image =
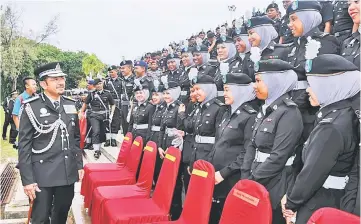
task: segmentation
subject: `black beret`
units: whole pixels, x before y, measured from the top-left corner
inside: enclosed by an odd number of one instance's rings
[[[134,90],[134,92],[145,89],[149,89],[149,87],[147,83],[148,82],[143,82],[145,83],[142,83],[139,85],[134,84],[133,92]]]
[[[218,38],[216,42],[216,45],[224,43],[233,43],[233,39],[231,37],[227,36],[222,36]]]
[[[202,44],[200,45],[198,45],[194,47],[192,53],[208,53],[208,47]]]
[[[289,15],[290,15],[296,12],[301,11],[309,11],[311,10],[318,11],[320,12],[322,7],[321,6],[319,2],[315,0],[311,0],[303,1],[295,0],[287,9],[286,13]]]
[[[199,32],[199,34],[206,34],[204,33],[206,32],[203,31]]]
[[[61,69],[61,65],[64,65],[60,62],[51,62],[53,63],[49,63],[38,68],[34,71],[35,76],[38,76],[40,80],[45,77],[60,77],[65,76],[67,75],[63,73]]]
[[[162,51],[162,52],[166,52],[164,51],[168,52],[168,49],[167,48],[163,48]]]
[[[287,62],[284,61],[279,59],[269,59],[267,60],[262,60],[258,62],[258,72],[272,72],[281,71],[292,70],[295,68]]]
[[[247,85],[251,83],[252,81],[252,80],[247,74],[243,73],[228,73],[223,80],[224,84],[232,84],[243,85]]]
[[[132,66],[133,64],[134,63],[130,60],[123,60],[120,64],[120,66],[128,65]]]
[[[243,26],[239,27],[241,28],[235,28],[233,32],[232,33],[232,38],[234,38],[240,36],[248,36],[248,33],[245,27]]]
[[[207,75],[198,75],[196,79],[195,81],[194,79],[194,83],[197,84],[213,84],[215,83],[213,78],[211,76]]]
[[[179,59],[179,58],[178,54],[168,54],[166,58],[166,61],[173,59]]]
[[[109,67],[108,70],[109,71],[116,70],[117,68],[117,66],[113,65]]]
[[[273,20],[272,20],[266,16],[255,16],[257,17],[252,17],[252,18],[248,20],[247,28],[250,29],[252,29],[259,26],[268,25],[272,25],[273,27],[274,23]]]
[[[96,85],[100,83],[101,81],[102,83],[102,80],[98,78],[96,79],[94,79],[93,84],[94,85]]]
[[[179,83],[177,82],[171,81],[165,84],[164,85],[164,90],[166,90],[174,88],[179,87]]]
[[[309,66],[310,70],[306,68],[306,72],[308,70],[307,76],[311,76],[318,75],[333,74],[341,72],[352,71],[358,70],[358,69],[354,64],[343,57],[335,54],[324,54],[319,56],[318,56],[312,60],[307,60],[306,63],[306,67]]]
[[[271,3],[271,5],[270,3],[266,9],[267,12],[269,10],[267,9],[276,8],[274,9],[279,9],[277,4],[275,3]]]
[[[192,53],[194,51],[194,47],[186,47],[182,49],[181,53],[185,53],[188,52]]]

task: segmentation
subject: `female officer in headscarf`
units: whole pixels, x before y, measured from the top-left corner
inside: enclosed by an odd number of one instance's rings
[[[210,65],[209,63],[210,55],[208,52],[208,47],[207,47],[200,42],[198,42],[196,46],[192,48],[193,58],[194,64],[197,69],[198,69],[198,75],[208,75],[212,77],[214,77],[215,76],[216,68]]]
[[[193,80],[194,84],[193,88],[194,88],[197,100],[199,104],[194,114],[194,121],[192,125],[192,132],[195,138],[194,147],[190,163],[190,167],[192,167],[193,163],[198,160],[201,159],[209,161],[214,143],[215,143],[215,136],[217,128],[221,121],[223,115],[226,109],[223,103],[217,99],[217,88],[215,84],[213,78],[207,75],[198,76]]]
[[[277,59],[286,60],[287,58],[288,50],[287,45],[279,45],[274,41],[278,36],[278,34],[274,27],[274,22],[266,16],[256,16],[258,17],[253,17],[249,20],[247,25],[249,38],[248,38],[251,45],[251,59],[254,63],[260,60],[273,59]],[[257,67],[255,67],[256,73],[257,71]]]
[[[244,26],[237,27],[237,25],[233,34],[233,39],[237,52],[235,56],[235,60],[231,63],[229,68],[231,73],[244,73],[248,75],[253,80],[251,81],[255,81],[254,74],[253,65],[254,67],[253,63],[250,58],[250,51],[251,47],[248,38],[248,34]],[[237,22],[236,25],[238,24],[240,22]]]
[[[232,38],[222,35],[217,41],[217,50],[219,66],[216,72],[215,77],[215,81],[217,88],[217,97],[220,101],[224,102],[224,98],[223,85],[222,77],[228,73],[230,64],[232,64],[235,59],[234,57],[236,53],[236,49]]]
[[[215,145],[213,145],[212,154],[210,161],[215,166],[215,181],[216,185],[214,191],[212,209],[210,215],[210,223],[218,224],[220,219],[225,200],[228,194],[231,189],[241,177],[240,169],[243,161],[246,146],[251,143],[252,129],[257,111],[251,106],[250,101],[253,101],[256,97],[252,81],[248,75],[241,73],[230,73],[223,77],[225,95],[225,104],[229,106],[225,114],[224,112],[221,124],[217,128]]]
[[[163,98],[163,92],[164,88],[157,79],[152,82],[154,83],[154,87],[152,95],[152,103],[155,107],[155,111],[152,117],[152,121],[151,124],[152,124],[150,133],[149,138],[149,140],[154,142],[158,145],[161,143],[157,142],[160,140],[159,139],[160,128],[162,117],[166,108],[166,103]],[[158,178],[162,162],[160,157],[158,154],[155,167],[154,178],[154,182],[156,183]]]
[[[135,86],[134,90],[135,94],[135,99],[137,100],[136,104],[133,108],[131,113],[129,125],[128,132],[132,132],[134,139],[138,136],[142,137],[144,141],[147,141],[151,129],[152,121],[152,117],[155,110],[155,106],[148,102],[150,93],[148,87],[146,83],[141,84],[140,82],[135,81]]]
[[[304,142],[308,137],[313,128],[315,117],[314,115],[318,108],[312,108],[308,100],[308,96],[305,90],[308,86],[306,78],[306,59],[309,59],[310,55],[333,54],[339,54],[339,43],[335,37],[325,33],[321,32],[318,28],[322,21],[322,17],[320,13],[321,7],[317,1],[300,1],[296,0],[288,7],[287,11],[290,21],[289,26],[295,39],[295,40],[290,50],[287,61],[294,67],[298,77],[298,82],[292,97],[294,101],[298,106],[303,116],[304,132],[302,137]],[[306,47],[310,49],[307,54],[306,53]]]
[[[357,127],[355,121],[356,118],[349,99],[360,91],[360,75],[352,63],[337,55],[326,54],[316,57],[312,62],[312,68],[306,76],[310,86],[307,90],[311,106],[320,107],[318,112],[315,127],[304,145],[302,156],[304,164],[302,169],[298,175],[294,184],[293,188],[289,190],[286,196],[286,201],[284,215],[288,218],[296,216],[296,224],[305,224],[315,210],[324,207],[330,207],[339,208],[339,202],[344,193],[344,189],[356,154],[355,150],[358,143],[355,133]]]
[[[242,177],[254,180],[265,186],[269,193],[273,211],[273,223],[284,223],[280,202],[282,197],[293,180],[293,170],[291,166],[293,162],[296,147],[299,142],[303,128],[301,113],[294,102],[290,99],[290,93],[296,85],[297,81],[297,76],[293,69],[293,67],[286,62],[278,59],[271,59],[259,62],[259,71],[256,76],[256,80],[255,89],[257,98],[265,101],[256,118],[253,130],[252,143],[248,145],[241,171]]]
[[[164,93],[164,100],[166,103],[166,108],[163,115],[160,127],[158,151],[161,159],[163,159],[166,153],[167,148],[171,146],[182,148],[183,138],[182,140],[181,134],[183,127],[183,123],[178,112],[179,106],[183,104],[178,100],[180,96],[181,89],[178,83],[174,82],[167,82],[164,76],[161,78],[165,88]],[[181,198],[182,188],[182,182],[181,177],[182,165],[181,163],[180,167],[174,192],[171,208],[172,221],[178,219],[181,213],[182,209],[182,202]]]

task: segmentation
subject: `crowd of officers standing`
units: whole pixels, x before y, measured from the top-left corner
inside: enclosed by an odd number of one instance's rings
[[[269,191],[273,212],[273,223],[306,223],[314,211],[322,207],[334,207],[359,215],[359,151],[360,33],[359,0],[330,2],[306,1],[282,1],[287,13],[282,19],[271,16],[274,11],[278,12],[278,6],[273,3],[267,8],[267,16],[254,16],[245,23],[234,22],[233,27],[226,33],[208,33],[207,37],[214,42],[207,46],[207,39],[183,46],[180,54],[163,48],[163,57],[159,60],[146,59],[138,61],[122,60],[120,67],[112,66],[108,69],[109,77],[104,80],[99,79],[89,80],[89,94],[85,97],[81,112],[86,112],[90,127],[91,144],[95,151],[95,156],[99,158],[102,139],[102,127],[106,129],[105,146],[116,146],[116,136],[120,128],[123,134],[130,132],[135,136],[140,136],[146,141],[157,142],[159,152],[154,179],[156,183],[164,156],[168,147],[175,146],[182,150],[182,160],[171,208],[172,219],[178,219],[182,209],[182,187],[187,190],[193,163],[200,159],[211,162],[215,168],[215,187],[209,223],[218,223],[227,194],[239,179],[251,179],[263,185]],[[213,56],[213,46],[216,51],[216,62]]]

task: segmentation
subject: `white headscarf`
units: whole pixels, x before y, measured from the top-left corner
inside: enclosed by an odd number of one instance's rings
[[[270,105],[280,97],[286,93],[292,90],[296,87],[298,78],[297,79],[297,74],[292,70],[286,70],[288,71],[276,72],[267,72],[267,74],[261,74],[262,79],[265,83],[268,89],[268,96],[266,100],[265,101],[265,105],[268,106]]]
[[[271,42],[272,41],[279,36],[278,35],[278,34],[274,27],[271,25],[262,25],[264,26],[260,26],[253,28],[256,33],[260,36],[261,40],[259,48],[262,50],[260,51],[262,51],[268,47]]]
[[[176,63],[176,69],[179,69],[180,64],[180,60],[182,59],[177,58],[173,58],[168,60],[169,61],[175,61]]]
[[[217,97],[217,88],[215,84],[196,84],[199,85],[201,89],[205,92],[206,96],[205,100],[202,103],[201,101],[201,106],[213,99]]]
[[[312,10],[308,10],[306,11],[302,11],[294,12],[301,21],[303,26],[303,31],[302,36],[307,36],[308,33],[313,29],[321,24],[322,20],[322,18],[321,14],[317,11]]]
[[[234,101],[232,105],[231,103],[231,113],[233,114],[243,103],[248,102],[255,99],[256,97],[256,95],[253,87],[253,83],[248,84],[250,85],[241,85],[231,84],[227,84],[229,87],[231,91],[232,97],[233,95]]]
[[[185,68],[188,68],[194,65],[193,56],[194,55],[190,52],[185,52],[182,54],[187,54],[190,61],[190,65]]]
[[[337,75],[327,76],[306,76],[312,90],[316,95],[321,107],[322,108],[333,103],[353,97],[360,92],[360,71],[348,71]]]

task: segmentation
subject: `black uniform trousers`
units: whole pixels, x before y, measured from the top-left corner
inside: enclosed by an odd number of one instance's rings
[[[183,186],[182,177],[184,166],[183,162],[180,162],[180,164],[177,178],[172,201],[170,213],[171,213],[171,218],[174,222],[174,220],[178,220],[181,214],[182,210],[182,190]]]
[[[9,141],[12,145],[13,144],[16,142],[16,137],[17,139],[18,132],[16,128],[16,126],[13,120],[12,119],[11,117],[10,120],[11,118],[10,123],[11,128],[10,130],[10,134]]]
[[[105,114],[101,114],[91,113],[90,117],[89,118],[92,128],[92,144],[98,144],[102,143],[102,133],[104,133],[104,125],[106,125],[106,127],[109,127],[109,122],[105,121]]]
[[[129,110],[129,109],[128,105],[122,105],[121,108],[121,119],[122,131],[124,135],[127,133],[129,125],[129,122],[127,122],[127,118]]]
[[[32,214],[32,219],[31,224],[66,224],[67,219],[69,210],[71,206],[74,195],[74,184],[65,186],[49,187],[40,187],[41,192],[36,192],[36,198],[34,202]],[[51,217],[51,221],[50,223],[49,217]]]
[[[223,209],[225,202],[225,198],[221,198],[223,199],[213,200],[211,209],[210,213],[209,224],[218,224],[220,220]]]
[[[5,113],[4,123],[3,126],[2,137],[5,138],[6,138],[7,134],[7,130],[10,123],[10,119],[11,119],[10,115],[7,113]]]
[[[121,117],[121,113],[119,108],[117,106],[114,111],[113,117],[111,125],[111,128],[110,133],[108,130],[107,133],[115,134],[118,134],[119,129],[120,131]]]

